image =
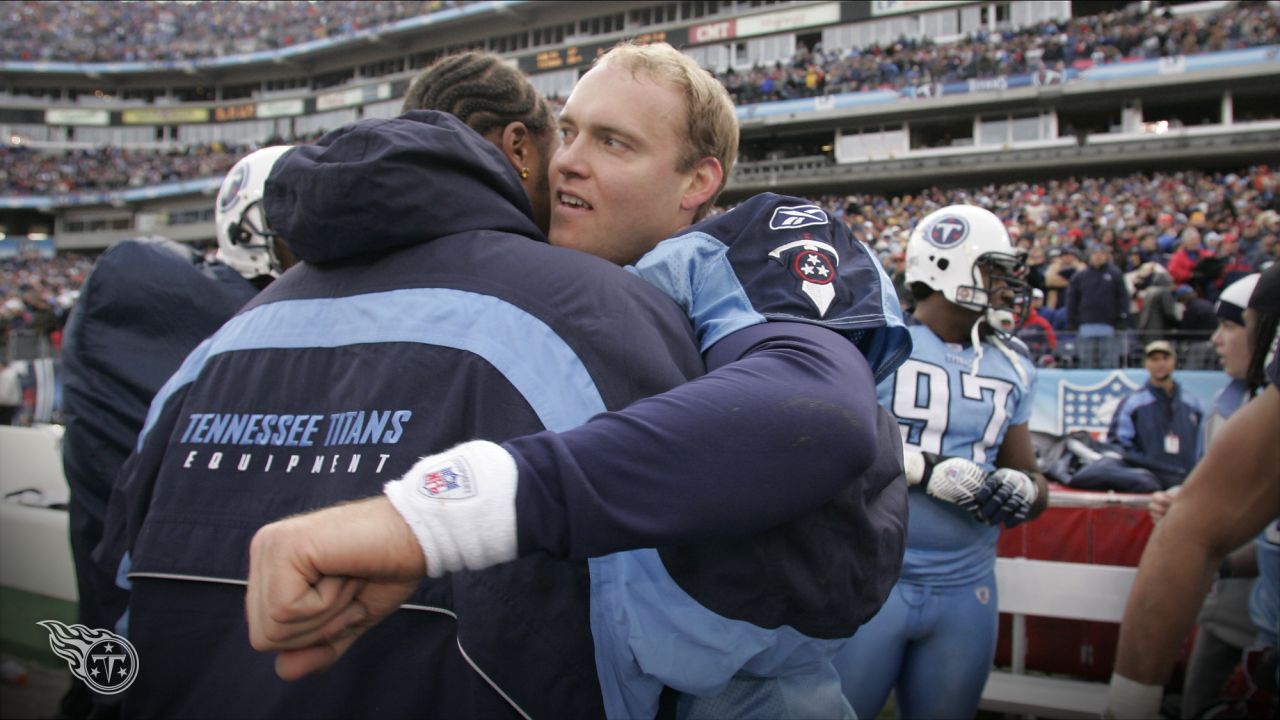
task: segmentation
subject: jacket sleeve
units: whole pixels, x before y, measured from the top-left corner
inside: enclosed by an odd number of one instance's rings
[[[544,550],[560,556],[589,557],[637,547],[657,547],[763,531],[823,504],[874,462],[878,447],[875,388],[868,363],[849,341],[832,331],[810,324],[775,322],[745,328],[725,337],[708,351],[709,374],[661,395],[641,400],[621,411],[601,414],[579,428],[561,433],[544,432],[504,443],[518,465],[517,520],[520,553]]]
[[[1130,312],[1131,302],[1128,287],[1121,274],[1119,281],[1115,283],[1115,289],[1117,308],[1117,324],[1123,324],[1127,322]]]
[[[1072,278],[1067,287],[1067,321],[1069,328],[1074,329],[1078,327],[1080,296],[1079,290],[1081,283],[1079,279],[1081,277],[1078,271]]]
[[[1107,438],[1109,442],[1116,444],[1126,450],[1140,450],[1140,444],[1133,418],[1133,402],[1136,396],[1130,395],[1124,399],[1116,409],[1109,427]]]
[[[1187,282],[1190,278],[1192,269],[1190,259],[1185,252],[1180,250],[1172,255],[1168,263],[1168,270],[1175,284],[1182,284]]]

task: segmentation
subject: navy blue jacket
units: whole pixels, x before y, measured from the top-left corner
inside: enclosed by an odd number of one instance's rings
[[[70,535],[77,574],[79,622],[90,627],[108,627],[112,621],[99,608],[100,594],[114,589],[109,580],[100,583],[89,556],[100,540],[110,494],[120,469],[135,446],[149,406],[157,391],[191,351],[256,294],[258,290],[228,265],[204,262],[201,254],[189,247],[164,238],[141,238],[118,242],[100,256],[86,280],[65,329],[62,357],[64,435],[62,445],[64,471],[70,488]]]
[[[289,684],[275,677],[272,657],[249,648],[242,604],[249,541],[259,526],[291,514],[379,493],[383,483],[404,473],[421,456],[476,437],[500,440],[549,428],[564,429],[700,375],[703,366],[685,316],[659,291],[601,259],[544,244],[517,176],[495,148],[450,116],[416,112],[407,119],[368,121],[333,132],[316,145],[296,148],[278,162],[265,189],[267,217],[305,262],[287,272],[192,354],[156,397],[138,448],[124,471],[97,560],[127,577],[132,586],[126,629],[143,665],[123,704],[125,716],[312,717],[396,716],[489,717],[514,716],[513,705],[536,717],[602,714],[589,627],[586,564],[562,561],[564,546],[491,569],[425,582],[406,608],[376,628],[332,672]],[[566,491],[558,487],[530,493],[521,487],[521,538],[543,534],[536,525],[565,527]],[[585,525],[604,513],[602,509],[581,511]]]
[[[1172,396],[1160,388],[1148,383],[1145,387],[1123,399],[1113,415],[1108,434],[1108,441],[1119,445],[1126,450],[1161,466],[1176,468],[1184,475],[1192,469],[1202,454],[1203,448],[1201,427],[1204,411],[1200,401],[1193,395],[1186,394],[1180,384],[1175,383]],[[1167,452],[1166,438],[1171,434],[1177,437],[1177,452]]]
[[[1130,301],[1122,273],[1111,263],[1100,269],[1088,267],[1075,273],[1068,286],[1068,325],[1074,329],[1083,324],[1092,323],[1116,326],[1127,318]]]

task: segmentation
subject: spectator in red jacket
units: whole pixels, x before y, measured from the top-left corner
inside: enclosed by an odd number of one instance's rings
[[[1047,355],[1051,357],[1056,348],[1056,335],[1049,320],[1040,313],[1044,303],[1044,292],[1038,288],[1032,290],[1031,310],[1024,324],[1018,332],[1016,336],[1026,344],[1037,364],[1043,365],[1042,359]]]
[[[1182,233],[1180,247],[1171,257],[1168,263],[1168,269],[1175,284],[1185,284],[1190,281],[1196,265],[1202,258],[1214,256],[1213,252],[1203,247],[1199,230],[1192,226],[1188,226]]]

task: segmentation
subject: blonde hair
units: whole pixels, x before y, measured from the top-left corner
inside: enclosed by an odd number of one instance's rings
[[[619,44],[597,59],[596,65],[606,64],[628,70],[634,75],[643,72],[653,80],[672,84],[685,97],[686,131],[682,151],[679,156],[677,169],[681,172],[690,171],[702,158],[711,157],[719,161],[723,169],[723,176],[715,194],[697,209],[694,220],[698,221],[706,216],[726,184],[736,160],[739,140],[739,128],[732,100],[724,86],[692,59],[665,43],[640,45],[627,41]]]

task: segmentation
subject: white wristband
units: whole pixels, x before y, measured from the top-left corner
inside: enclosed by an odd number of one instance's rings
[[[428,576],[433,577],[464,569],[478,570],[517,558],[515,498],[518,474],[513,457],[499,445],[484,440],[460,444],[445,452],[421,459],[402,477],[384,484],[384,493],[415,534],[427,560]]]
[[[1104,717],[1121,719],[1140,718],[1160,718],[1160,706],[1164,689],[1158,685],[1149,685],[1137,682],[1113,672],[1110,680],[1108,698]]]
[[[909,485],[916,485],[922,483],[926,464],[924,456],[920,453],[911,451],[904,451],[904,473]]]

